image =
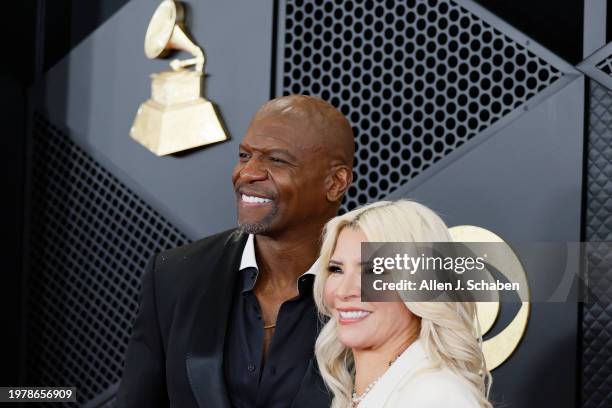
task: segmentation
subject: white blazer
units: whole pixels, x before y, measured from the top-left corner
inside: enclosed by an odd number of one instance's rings
[[[479,408],[480,406],[476,398],[471,392],[466,381],[446,367],[434,371],[416,372],[431,365],[426,354],[421,341],[417,339],[394,362],[357,407],[360,408]]]

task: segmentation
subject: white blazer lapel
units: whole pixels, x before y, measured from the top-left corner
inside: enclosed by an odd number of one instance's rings
[[[401,381],[409,376],[413,375],[418,370],[428,366],[428,360],[420,339],[417,339],[401,354],[383,375],[358,406],[358,408],[379,408],[383,406]]]

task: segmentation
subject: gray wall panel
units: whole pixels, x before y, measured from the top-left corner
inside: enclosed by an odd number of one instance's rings
[[[597,298],[583,304],[582,339],[582,408],[602,408],[612,406],[612,367],[610,360],[612,344],[612,255],[605,246],[589,259],[591,266],[588,271],[589,286]],[[584,231],[586,240],[592,242],[612,242],[612,167],[612,91],[593,80],[589,80],[589,106],[586,178],[588,185],[585,205],[586,209]]]
[[[551,241],[580,241],[580,214],[581,202],[584,99],[584,78],[578,77],[561,89],[490,137],[479,140],[477,136],[472,142],[475,146],[458,158],[446,157],[422,179],[416,178],[393,196],[410,198],[424,203],[439,212],[449,225],[471,224],[487,228],[499,234],[507,241],[526,242]],[[507,403],[507,407],[532,407],[541,406],[574,407],[576,392],[576,356],[578,320],[578,304],[557,303],[553,304],[533,304],[526,335],[513,356],[503,365],[494,371],[494,401]],[[506,305],[502,306],[501,323],[510,318],[514,312]],[[453,161],[445,167],[444,160]]]
[[[205,96],[215,102],[232,139],[227,142],[195,151],[186,155],[158,158],[129,137],[129,130],[139,105],[150,97],[150,73],[166,70],[168,61],[146,59],[143,50],[144,33],[158,1],[132,0],[48,72],[42,86],[33,88],[37,107],[53,124],[65,128],[74,140],[171,221],[193,238],[234,226],[234,200],[229,177],[237,156],[237,147],[255,110],[269,97],[270,88],[272,18],[272,2],[256,2],[245,0],[228,2],[216,0],[188,2],[190,27],[193,36],[207,55]]]
[[[465,146],[471,151],[456,151],[460,159],[450,156],[441,161],[437,167],[408,183],[391,197],[408,196],[424,200],[428,203],[439,205],[436,209],[447,215],[447,221],[451,224],[479,222],[481,226],[501,231],[507,240],[527,240],[532,241],[559,240],[578,241],[580,237],[581,173],[582,158],[584,103],[583,98],[584,82],[583,77],[575,77],[571,82],[539,104],[485,140],[474,139],[474,146]],[[445,167],[444,160],[453,161]]]

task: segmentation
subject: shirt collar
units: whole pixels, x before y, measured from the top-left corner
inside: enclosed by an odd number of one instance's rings
[[[254,234],[249,234],[246,244],[243,251],[239,269],[242,274],[243,280],[243,292],[252,290],[256,282],[257,276],[259,271],[255,255]],[[320,264],[320,260],[318,257],[310,268],[304,273],[297,278],[297,284],[299,292],[302,293],[305,283],[311,282],[311,285],[317,270]]]
[[[255,253],[254,240],[254,234],[249,234],[246,244],[243,251],[239,270],[241,271],[247,268],[258,268],[256,261]]]

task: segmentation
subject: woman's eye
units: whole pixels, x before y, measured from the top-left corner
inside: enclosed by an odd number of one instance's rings
[[[340,267],[334,265],[330,265],[329,267],[328,265],[328,272],[331,273],[342,273],[342,271]]]

